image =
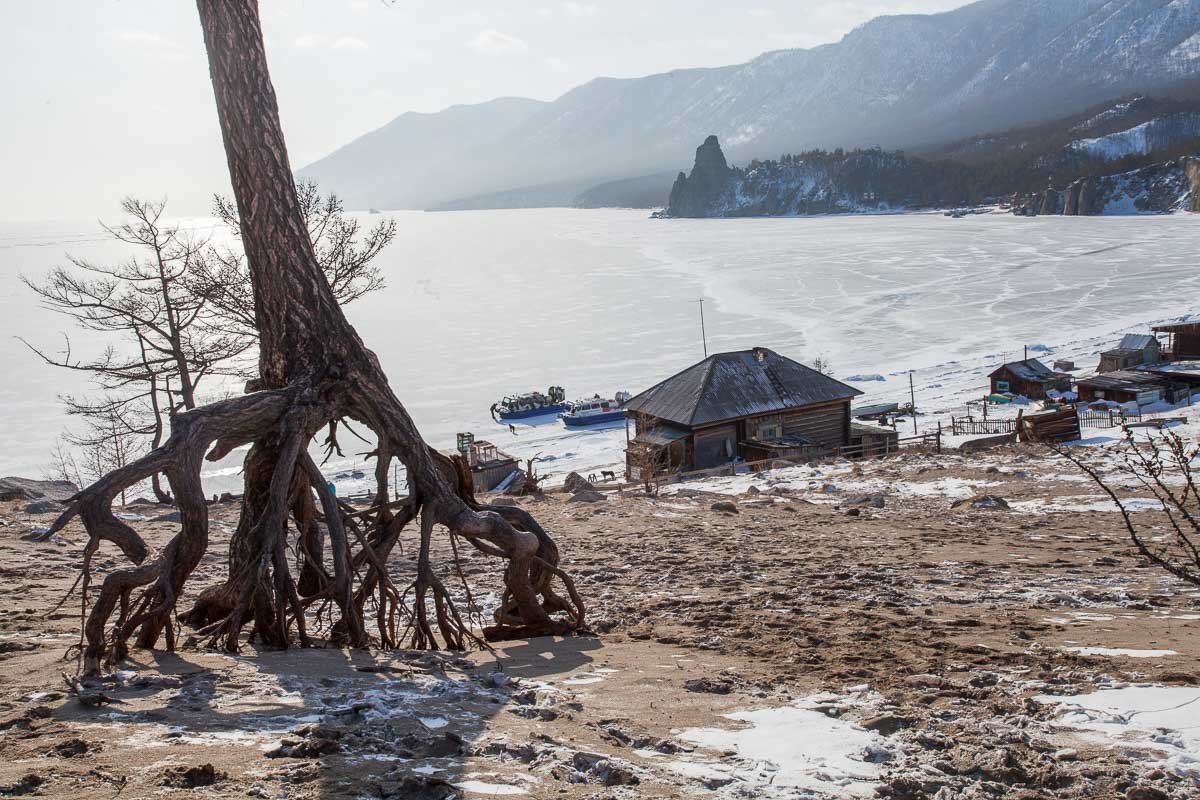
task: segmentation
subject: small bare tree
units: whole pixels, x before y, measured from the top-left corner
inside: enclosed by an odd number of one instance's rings
[[[1150,536],[1151,524],[1136,521],[1128,506],[1114,490],[1112,480],[1067,447],[1056,445],[1050,446],[1092,479],[1110,498],[1120,511],[1127,531],[1137,551],[1152,563],[1185,582],[1200,587],[1200,494],[1192,466],[1200,451],[1196,445],[1187,443],[1176,433],[1168,432],[1139,442],[1128,429],[1121,458],[1116,465],[1116,472],[1142,487],[1161,503],[1162,513],[1151,517],[1166,520],[1169,533],[1164,537]]]
[[[812,368],[823,375],[832,376],[832,363],[828,356],[824,354],[818,354],[813,361]]]
[[[123,438],[136,432],[150,438],[151,449],[164,440],[167,419],[177,411],[195,409],[200,382],[212,375],[234,375],[245,371],[239,360],[253,345],[253,340],[229,334],[209,324],[212,317],[206,296],[195,293],[186,278],[199,262],[207,243],[164,221],[165,201],[148,201],[129,197],[121,201],[126,220],[118,226],[101,225],[114,240],[133,247],[137,256],[106,266],[69,256],[71,267],[56,267],[41,282],[21,278],[46,307],[74,319],[79,328],[108,335],[109,341],[99,355],[88,358],[75,357],[69,336],[62,351],[54,354],[21,340],[48,364],[88,374],[103,396],[98,398],[63,396],[68,413],[88,420],[88,430],[81,438],[68,433],[66,440],[86,448],[122,451],[128,446]],[[170,499],[156,474],[152,480],[155,495],[163,502]],[[122,441],[98,442],[104,431],[122,437]]]
[[[640,481],[647,496],[657,496],[660,489],[663,472],[663,464],[662,451],[644,443],[631,443],[627,450],[627,462],[630,473],[629,477],[634,480]]]
[[[306,181],[296,185],[300,210],[319,264],[339,304],[345,305],[385,286],[385,281],[374,259],[394,240],[397,230],[395,219],[384,219],[365,233],[358,220],[345,214],[343,202],[334,192],[323,196],[315,182]],[[189,279],[193,294],[207,298],[222,330],[237,336],[255,338],[257,334],[253,288],[242,248],[209,246]],[[235,236],[240,237],[241,222],[236,203],[231,198],[216,196],[214,203],[214,215],[226,224]]]

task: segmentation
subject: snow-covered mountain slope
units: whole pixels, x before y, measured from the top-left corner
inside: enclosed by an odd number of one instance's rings
[[[343,194],[352,206],[426,207],[461,196],[562,181],[611,180],[682,167],[695,142],[712,132],[720,136],[732,158],[743,160],[816,147],[903,146],[944,141],[1058,118],[1134,91],[1157,91],[1200,73],[1200,0],[982,0],[945,14],[883,16],[851,32],[838,43],[810,49],[769,52],[747,63],[720,68],[680,70],[636,79],[598,78],[549,103],[524,109],[512,126],[450,128],[421,154],[388,143],[406,127],[398,120],[300,172]],[[418,154],[426,168],[412,168]],[[369,182],[347,178],[371,174]]]
[[[1153,119],[1128,129],[1100,137],[1076,140],[1070,144],[1070,148],[1107,161],[1113,161],[1132,155],[1145,155],[1156,150],[1167,149],[1200,136],[1200,112],[1187,112]]]
[[[384,126],[357,139],[314,164],[299,171],[301,177],[315,179],[323,188],[336,190],[353,208],[364,209],[371,207],[416,208],[427,205],[429,196],[456,197],[474,191],[478,178],[468,169],[458,168],[478,162],[476,153],[510,132],[540,109],[544,102],[523,98],[502,98],[485,103],[454,106],[434,114],[407,112]]]

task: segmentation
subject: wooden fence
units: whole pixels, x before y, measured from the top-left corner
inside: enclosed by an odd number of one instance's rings
[[[969,416],[965,417],[951,417],[951,426],[953,435],[996,435],[1012,433],[1016,431],[1016,419],[979,419]]]
[[[1116,428],[1130,422],[1143,422],[1143,415],[1140,409],[1136,412],[1129,412],[1107,409],[1103,410],[1083,410],[1078,413],[1080,427],[1104,428]]]

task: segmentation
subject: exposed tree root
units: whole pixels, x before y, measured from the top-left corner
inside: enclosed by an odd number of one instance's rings
[[[253,442],[247,465],[245,502],[230,554],[228,583],[205,591],[180,621],[193,625],[208,645],[236,653],[249,624],[253,641],[275,648],[311,645],[309,609],[329,608],[327,628],[331,640],[357,648],[369,644],[366,615],[373,610],[375,640],[384,647],[461,649],[508,637],[564,634],[584,628],[584,605],[569,576],[558,567],[558,547],[530,515],[518,507],[484,507],[473,496],[469,471],[461,464],[421,446],[435,500],[426,500],[415,480],[413,497],[389,503],[385,492],[390,448],[380,448],[378,470],[385,481],[373,507],[362,511],[337,502],[305,446],[337,410],[296,402],[311,393],[298,390],[258,393],[177,415],[171,437],[158,449],[82,491],[51,528],[56,531],[78,515],[89,534],[89,557],[102,540],[116,544],[133,564],[106,575],[84,625],[83,667],[88,673],[127,655],[131,639],[138,647],[153,648],[165,635],[168,648],[174,648],[176,604],[208,545],[208,510],[199,480],[203,453],[215,442],[208,459],[216,460],[233,448]],[[503,601],[492,626],[474,631],[442,577],[434,572],[431,550],[437,526],[449,528],[457,561],[457,539],[464,540],[481,552],[507,560]],[[112,513],[111,503],[120,491],[159,471],[166,474],[181,512],[182,528],[160,552],[152,552],[135,530]],[[409,523],[419,518],[416,570],[405,588],[397,588],[388,563]],[[300,581],[293,580],[289,544],[294,540],[300,552]],[[551,587],[556,578],[566,590],[566,600]]]

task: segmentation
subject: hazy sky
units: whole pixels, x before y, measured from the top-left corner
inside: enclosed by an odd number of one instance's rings
[[[596,75],[630,77],[682,67],[738,63],[768,50],[834,42],[856,25],[880,14],[941,11],[964,4],[965,0],[757,0],[746,4],[667,0],[520,1],[516,0],[262,0],[269,59],[294,169],[300,167],[407,110],[428,111],[512,94],[549,100]],[[228,185],[195,4],[181,0],[0,0],[0,67],[5,115],[0,170],[6,191],[0,196],[0,220],[112,217],[121,195],[168,196],[175,214],[206,213],[212,193]]]

